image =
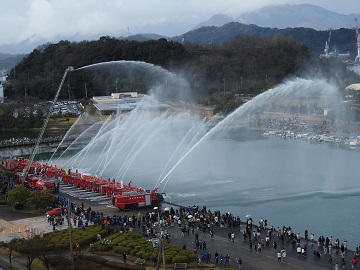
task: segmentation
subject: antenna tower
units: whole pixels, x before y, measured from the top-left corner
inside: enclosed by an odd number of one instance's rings
[[[325,56],[326,57],[328,58],[329,56],[330,41],[331,39],[331,30],[330,28],[328,39],[325,44],[324,52]]]
[[[355,27],[357,42],[357,56],[355,58],[355,62],[360,62],[360,37],[359,33],[358,24],[357,18],[355,18]]]

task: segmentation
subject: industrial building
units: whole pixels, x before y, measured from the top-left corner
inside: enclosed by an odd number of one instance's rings
[[[346,62],[350,61],[350,54],[349,52],[343,53],[339,53],[337,50],[336,45],[334,45],[334,48],[331,52],[330,50],[331,34],[331,30],[330,29],[328,39],[325,43],[324,53],[320,54],[320,58],[335,58],[340,60],[344,62]],[[355,28],[356,38],[357,54],[354,60],[354,62],[360,62],[360,37],[357,18],[355,18]]]

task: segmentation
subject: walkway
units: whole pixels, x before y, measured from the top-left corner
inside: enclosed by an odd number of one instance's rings
[[[268,270],[283,269],[305,269],[309,270],[316,269],[328,269],[328,255],[324,255],[321,249],[319,250],[322,255],[320,259],[315,259],[312,254],[314,250],[318,250],[317,243],[312,246],[308,244],[308,257],[298,256],[296,251],[291,249],[291,244],[285,242],[284,247],[287,252],[287,262],[278,263],[276,255],[272,246],[272,240],[269,247],[263,247],[261,253],[254,252],[249,252],[249,244],[243,240],[240,231],[244,230],[244,224],[242,224],[239,232],[237,228],[235,241],[231,243],[228,239],[228,235],[229,229],[225,228],[215,227],[214,235],[213,239],[207,232],[203,236],[202,232],[198,231],[199,239],[207,243],[207,249],[212,256],[211,262],[214,263],[214,255],[215,251],[222,255],[230,254],[230,268],[239,268],[235,259],[241,257],[243,264],[243,269],[250,270],[259,270],[264,269]],[[34,217],[9,221],[0,218],[0,227],[2,230],[0,237],[0,242],[13,237],[29,237],[29,231],[40,233],[51,231],[52,227],[47,222],[45,217]],[[170,235],[170,243],[182,247],[185,245],[187,250],[193,251],[195,244],[195,235],[190,232],[191,235],[181,236],[180,227],[176,226],[164,227]],[[336,262],[338,262],[341,270],[342,266],[340,253],[332,252],[333,260],[332,270]],[[346,254],[346,269],[351,269],[351,260],[353,256],[353,252],[349,251]],[[7,261],[7,255],[1,254],[0,259]],[[279,248],[281,248],[281,241],[276,239]],[[261,237],[265,237],[265,232],[261,232]],[[140,229],[136,228],[135,231],[140,233]],[[122,261],[121,255],[117,260]],[[304,246],[304,239],[300,245]],[[125,212],[129,215],[132,212]],[[124,212],[117,213],[123,215]],[[67,228],[64,224],[62,227]],[[16,262],[13,264],[16,266]]]

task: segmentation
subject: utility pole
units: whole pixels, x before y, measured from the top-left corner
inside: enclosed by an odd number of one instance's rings
[[[225,76],[223,79],[223,93],[225,96]]]
[[[163,237],[162,228],[160,222],[160,211],[158,207],[154,207],[153,209],[157,212],[157,219],[159,227],[159,231],[158,233],[160,240],[160,246],[158,256],[157,266],[157,270],[161,269],[160,268],[160,264],[161,258],[162,256],[163,270],[166,270],[165,252],[165,247]]]
[[[68,99],[70,102],[70,84],[69,83],[67,84],[68,88]]]
[[[74,256],[73,251],[72,236],[72,232],[71,217],[70,200],[68,199],[67,213],[68,225],[69,233],[69,237],[70,247],[69,245],[70,251],[71,269],[72,270],[74,270]]]

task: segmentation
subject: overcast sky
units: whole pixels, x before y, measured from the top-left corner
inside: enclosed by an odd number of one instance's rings
[[[0,19],[2,27],[0,38],[0,45],[21,43],[26,40],[34,42],[41,41],[56,42],[60,39],[81,40],[86,36],[96,39],[103,35],[108,35],[114,37],[125,36],[140,33],[155,33],[170,37],[182,34],[190,30],[199,23],[209,19],[213,15],[220,13],[236,17],[245,11],[250,11],[271,4],[295,4],[308,3],[320,6],[332,11],[344,14],[360,13],[360,0],[254,0],[250,1],[232,0],[0,0],[1,5],[0,12]]]

